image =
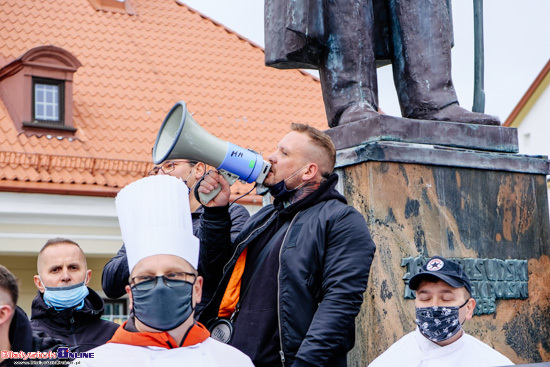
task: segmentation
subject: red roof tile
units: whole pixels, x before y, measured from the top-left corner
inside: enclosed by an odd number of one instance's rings
[[[270,153],[288,129],[291,122],[307,123],[322,129],[327,128],[319,81],[309,75],[296,70],[277,70],[264,66],[264,51],[259,47],[195,11],[172,0],[130,0],[136,15],[96,10],[88,0],[29,1],[2,0],[0,16],[0,68],[17,59],[32,48],[44,45],[61,47],[75,56],[82,65],[74,75],[74,126],[78,129],[73,138],[58,137],[51,133],[18,133],[4,105],[0,100],[0,190],[77,193],[112,196],[122,187],[146,174],[151,166],[151,150],[163,119],[177,101],[184,100],[196,120],[209,132],[223,139],[260,152]],[[233,188],[234,194],[244,193],[251,186],[236,184]]]

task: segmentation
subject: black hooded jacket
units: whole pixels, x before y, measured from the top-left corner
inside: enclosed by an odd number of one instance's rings
[[[17,306],[13,317],[10,324],[9,333],[9,338],[11,345],[11,351],[21,351],[28,352],[33,351],[33,341],[32,330],[26,313],[18,306]]]
[[[203,291],[204,298],[209,300],[201,314],[199,320],[204,323],[216,318],[220,303],[237,260],[244,249],[269,238],[271,233],[285,221],[291,222],[285,235],[278,240],[275,262],[270,261],[270,254],[261,267],[274,265],[277,269],[260,269],[257,274],[275,274],[275,281],[273,285],[248,290],[247,297],[263,298],[262,293],[275,304],[264,305],[268,308],[275,308],[278,330],[268,330],[262,325],[255,325],[254,329],[246,330],[241,329],[238,333],[249,333],[259,340],[278,334],[280,355],[284,366],[347,366],[346,354],[354,345],[355,318],[360,310],[375,249],[364,218],[357,210],[346,204],[345,198],[334,189],[339,178],[334,174],[315,191],[305,198],[285,208],[278,202],[263,208],[249,219],[233,244],[230,240],[229,233],[230,223],[226,208],[206,208],[202,218],[201,259],[205,268]],[[269,335],[258,335],[258,330],[262,330]],[[263,365],[263,360],[255,360],[255,364]],[[275,291],[275,298],[267,293]]]
[[[46,305],[43,299],[43,294],[39,291],[32,303],[31,325],[33,332],[48,336],[59,340],[72,350],[72,352],[84,352],[101,345],[105,344],[112,336],[119,326],[118,324],[100,319],[103,313],[104,303],[100,296],[93,289],[88,288],[90,294],[86,297],[83,309],[78,310],[74,307],[57,311],[54,307],[50,307]]]
[[[9,339],[11,346],[11,351],[28,353],[38,351],[46,352],[51,350],[56,351],[58,347],[64,346],[60,341],[40,333],[33,332],[27,315],[24,310],[17,306],[13,317],[10,323],[9,334]],[[17,366],[26,365],[32,365],[32,361],[25,361],[13,359],[6,359],[0,363],[0,367],[10,367],[15,366],[14,362],[17,361]],[[49,366],[52,361],[41,359],[41,365],[45,366]]]

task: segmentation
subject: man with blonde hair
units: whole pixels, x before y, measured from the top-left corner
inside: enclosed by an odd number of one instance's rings
[[[273,204],[264,207],[250,218],[235,241],[231,242],[229,216],[227,211],[230,192],[228,183],[222,176],[212,172],[200,183],[199,192],[207,193],[221,185],[221,191],[206,207],[202,219],[201,247],[205,250],[201,257],[208,278],[203,291],[210,299],[200,316],[200,320],[207,323],[215,336],[239,349],[249,356],[257,367],[287,366],[347,366],[346,354],[354,345],[355,319],[361,306],[375,249],[363,216],[348,204],[346,200],[335,188],[339,177],[333,173],[336,153],[331,139],[321,131],[304,124],[291,124],[291,130],[278,144],[276,151],[267,157],[272,166],[263,183],[275,199]]]

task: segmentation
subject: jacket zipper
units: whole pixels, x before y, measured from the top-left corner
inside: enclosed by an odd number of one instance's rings
[[[281,262],[281,258],[282,252],[286,238],[292,225],[300,214],[298,211],[294,217],[288,227],[285,234],[280,248],[279,257],[279,266],[277,278],[277,285],[278,289],[277,296],[277,311],[279,331],[279,335],[280,349],[279,353],[281,359],[282,367],[285,367],[285,363],[286,359],[284,354],[282,340],[282,332],[280,312],[280,280]]]
[[[235,250],[232,256],[228,262],[224,267],[222,273],[225,274],[227,266],[231,263],[237,252],[239,248],[243,243],[247,242],[250,237],[257,232],[261,230],[268,225],[271,224],[272,220],[271,219],[278,213],[274,212],[269,219],[265,222],[258,228],[250,233],[244,240],[240,242],[238,246],[235,247]]]

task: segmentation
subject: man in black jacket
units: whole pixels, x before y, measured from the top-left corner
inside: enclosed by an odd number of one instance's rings
[[[183,180],[189,188],[189,202],[192,214],[193,230],[195,236],[199,237],[200,225],[200,217],[203,212],[203,207],[195,197],[193,190],[198,181],[203,177],[206,169],[205,163],[196,161],[180,159],[166,161],[159,165],[154,167],[149,173],[149,175],[165,174],[179,178]],[[102,277],[102,287],[106,295],[111,298],[118,298],[126,294],[125,286],[128,285],[128,279],[130,274],[127,261],[126,249],[123,244],[121,248],[118,252],[104,267]],[[230,208],[231,224],[232,222],[231,234],[233,239],[241,231],[242,227],[250,216],[247,210],[244,206],[237,204],[233,204]],[[198,272],[203,274],[200,262]],[[201,312],[199,308],[196,312]]]
[[[0,351],[27,352],[33,351],[33,342],[32,331],[30,327],[29,322],[24,311],[17,306],[16,307],[19,293],[17,280],[13,274],[4,266],[0,265]],[[14,360],[7,356],[2,355],[0,358],[0,367],[14,366]]]
[[[64,346],[60,341],[39,333],[33,333],[26,313],[17,304],[19,293],[18,283],[16,277],[5,267],[0,264],[0,351],[9,353],[5,357],[2,353],[0,357],[0,367],[9,367],[17,365],[32,365],[34,361],[29,360],[25,361],[18,358],[11,358],[9,352],[19,353],[20,352],[28,353],[38,351],[56,351],[58,347]],[[56,364],[50,360],[41,359],[41,364],[44,365]]]
[[[84,352],[103,344],[110,340],[119,325],[102,319],[104,303],[100,296],[94,291],[87,287],[91,277],[91,270],[87,268],[86,259],[82,250],[76,242],[63,238],[55,238],[46,242],[38,255],[37,266],[38,275],[34,276],[34,282],[39,291],[32,303],[31,326],[34,332],[43,334],[59,340],[74,352]]]
[[[231,318],[234,330],[229,343],[249,355],[257,367],[288,366],[347,366],[346,354],[354,345],[354,320],[360,309],[375,248],[363,216],[356,210],[348,205],[344,197],[334,189],[339,178],[333,173],[335,161],[335,148],[327,134],[303,124],[291,124],[291,131],[279,143],[276,151],[268,157],[272,167],[264,182],[275,199],[274,204],[264,207],[247,222],[233,244],[229,235],[230,224],[227,206],[230,193],[228,182],[213,171],[200,183],[199,192],[208,193],[220,184],[222,189],[205,210],[202,218],[201,257],[205,271],[203,292],[210,300],[200,316],[200,321],[211,324],[213,335],[220,331],[212,327],[216,318]]]

